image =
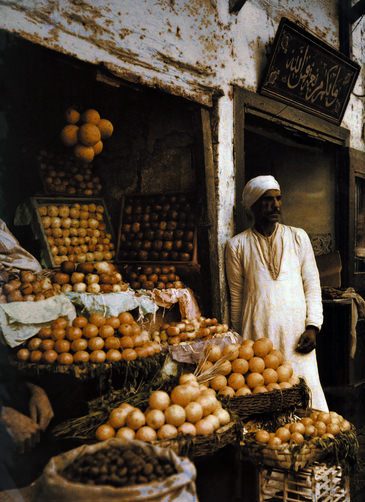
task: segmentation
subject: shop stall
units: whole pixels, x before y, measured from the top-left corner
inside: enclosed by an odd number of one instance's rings
[[[213,89],[198,88],[198,93],[166,92],[142,85],[137,76],[121,79],[111,65],[97,66],[9,35],[5,57],[18,62],[8,103],[12,111],[5,154],[7,185],[4,195],[4,214],[9,216],[9,227],[27,253],[29,266],[12,264],[12,248],[5,250],[8,260],[1,264],[0,326],[8,354],[8,366],[18,377],[44,388],[56,413],[44,440],[52,443],[52,453],[41,443],[31,483],[24,491],[25,500],[97,500],[100,494],[110,500],[165,500],[198,501],[195,484],[196,468],[228,451],[236,478],[230,498],[242,496],[247,488],[241,460],[257,465],[257,486],[248,482],[258,500],[289,500],[290,495],[301,501],[329,500],[349,501],[349,475],[356,466],[358,444],[354,426],[341,414],[312,409],[309,387],[267,337],[245,341],[227,322],[227,300],[223,283],[222,251],[217,244],[224,238],[219,225],[216,194],[214,115],[217,111]],[[347,234],[336,226],[337,190],[343,178],[339,165],[349,132],[318,118],[313,125],[305,112],[282,111],[280,103],[236,87],[234,91],[236,188],[238,194],[249,177],[270,172],[282,178],[282,188],[293,195],[284,214],[285,223],[306,228],[319,256],[346,251]],[[363,273],[362,258],[363,173],[356,173],[356,245],[353,251],[353,273]],[[26,112],[18,97],[23,86],[29,99]],[[247,223],[237,207],[237,229]],[[290,167],[300,151],[294,180]],[[303,210],[297,212],[293,199],[300,197]],[[315,198],[318,205],[307,207]],[[353,304],[345,299],[340,306]],[[13,158],[15,144],[19,155]]]

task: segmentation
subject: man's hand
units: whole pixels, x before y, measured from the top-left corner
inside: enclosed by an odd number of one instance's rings
[[[313,327],[308,327],[300,337],[296,349],[297,352],[304,354],[306,354],[310,352],[316,348],[316,329]]]
[[[21,453],[30,449],[38,443],[40,438],[40,428],[33,420],[14,409],[9,407],[3,407],[0,418],[4,423],[9,433],[12,437],[16,445],[19,449]]]
[[[43,432],[48,426],[50,422],[54,416],[53,410],[49,400],[44,390],[40,387],[30,383],[26,383],[29,389],[31,394],[29,405],[30,416],[33,421],[37,424]]]

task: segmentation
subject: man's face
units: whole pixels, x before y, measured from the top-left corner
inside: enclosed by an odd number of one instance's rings
[[[281,210],[281,192],[275,189],[271,189],[266,191],[253,205],[251,209],[254,215],[255,221],[257,223],[274,223],[279,221]]]

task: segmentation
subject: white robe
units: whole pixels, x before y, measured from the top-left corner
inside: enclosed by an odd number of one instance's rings
[[[251,228],[235,236],[228,241],[226,251],[226,269],[231,299],[231,326],[246,339],[270,338],[275,348],[281,350],[286,361],[291,361],[295,375],[304,377],[312,393],[312,408],[328,411],[326,400],[320,383],[315,350],[303,355],[295,351],[300,336],[310,324],[320,329],[323,321],[320,281],[313,251],[308,235],[301,229],[278,224],[272,237],[264,237]],[[272,271],[268,270],[270,262]]]

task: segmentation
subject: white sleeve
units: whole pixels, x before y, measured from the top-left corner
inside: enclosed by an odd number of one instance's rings
[[[226,246],[226,272],[230,293],[231,319],[231,325],[234,330],[239,333],[241,332],[242,307],[243,289],[244,279],[241,258],[239,251],[229,240]]]
[[[305,231],[302,229],[299,236],[300,242],[301,266],[303,285],[306,303],[306,326],[314,326],[320,329],[323,323],[323,311],[319,273],[310,239]]]

